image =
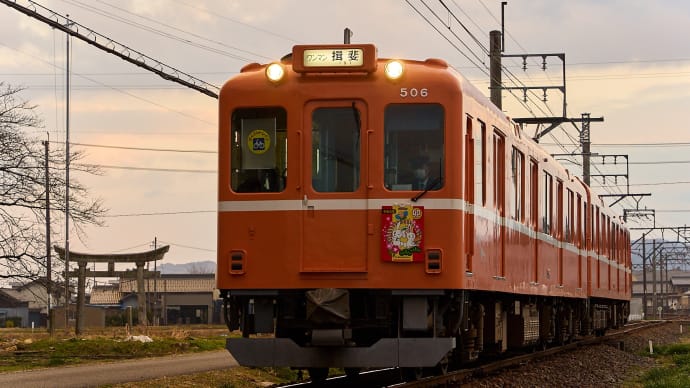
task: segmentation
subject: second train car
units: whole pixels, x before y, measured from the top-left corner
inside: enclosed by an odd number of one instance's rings
[[[631,292],[630,238],[625,226],[590,188],[548,154],[479,91],[442,59],[404,60],[378,58],[376,47],[370,44],[300,45],[278,63],[247,65],[224,85],[219,95],[219,150],[217,286],[224,299],[228,329],[242,331],[242,337],[228,339],[227,348],[242,366],[285,366],[308,369],[314,377],[323,378],[329,367],[343,367],[349,372],[375,367],[398,367],[415,372],[472,360],[482,355],[516,348],[568,341],[580,335],[596,334],[626,322]]]

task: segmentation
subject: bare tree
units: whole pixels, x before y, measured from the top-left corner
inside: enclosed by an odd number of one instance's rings
[[[45,151],[40,141],[27,135],[27,129],[41,128],[42,123],[35,113],[35,106],[20,98],[21,89],[0,82],[0,279],[35,279],[46,274],[45,221],[46,198],[45,175]],[[88,189],[75,180],[70,178],[70,220],[77,233],[83,233],[83,227],[89,224],[100,225],[105,209],[99,199],[88,198]],[[65,205],[65,159],[64,150],[57,147],[48,155],[51,209],[64,217],[55,217],[64,219]],[[70,167],[75,170],[98,174],[98,170],[91,166],[80,165],[71,163],[82,158],[84,154],[78,151],[70,154]]]

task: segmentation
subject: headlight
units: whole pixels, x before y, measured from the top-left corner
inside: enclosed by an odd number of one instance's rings
[[[385,71],[386,77],[391,80],[395,80],[401,77],[404,71],[404,67],[402,62],[397,60],[392,60],[385,64]]]
[[[276,83],[282,80],[285,74],[285,69],[281,64],[277,63],[271,63],[266,69],[266,75],[268,79],[272,82]]]

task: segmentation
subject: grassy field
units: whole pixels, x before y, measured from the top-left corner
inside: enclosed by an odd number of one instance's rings
[[[139,327],[129,330],[123,328],[87,329],[83,335],[76,337],[72,332],[60,331],[51,336],[44,330],[19,329],[15,328],[0,328],[0,372],[24,370],[106,361],[110,361],[224,349],[228,333],[226,326],[193,325],[189,326]],[[146,381],[116,385],[115,387],[202,387],[239,388],[264,387],[295,380],[298,374],[288,368],[260,368],[228,367],[227,369],[196,374],[162,378]],[[133,336],[146,336],[153,342],[144,342],[128,339]]]
[[[646,388],[651,388],[686,387],[690,386],[690,343],[681,343],[655,347],[653,356],[657,359],[657,362],[660,366],[649,371],[640,379],[639,383]]]
[[[19,329],[0,329],[0,372],[76,364],[106,360],[116,360],[167,355],[223,349],[228,333],[224,326],[198,326],[176,327],[142,327],[129,331],[123,328],[92,329],[78,337],[69,332],[58,332],[51,336],[43,330]],[[138,336],[146,336],[141,338],[150,338],[153,342],[143,342],[132,339]]]

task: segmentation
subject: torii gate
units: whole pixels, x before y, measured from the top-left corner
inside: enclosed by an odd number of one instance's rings
[[[148,323],[145,302],[144,277],[149,278],[152,276],[157,276],[158,272],[145,271],[144,267],[147,262],[162,260],[165,253],[169,252],[169,246],[166,245],[150,251],[137,253],[111,254],[93,254],[81,253],[70,251],[69,256],[70,261],[75,261],[78,265],[78,271],[69,271],[69,276],[78,276],[77,295],[77,316],[75,334],[81,334],[83,330],[83,310],[85,302],[85,281],[88,272],[88,277],[125,277],[132,272],[128,271],[115,271],[115,263],[136,263],[137,292],[138,314],[140,322]],[[108,263],[108,269],[105,271],[90,271],[87,267],[87,263]],[[54,249],[62,260],[65,260],[65,248],[54,245]]]

